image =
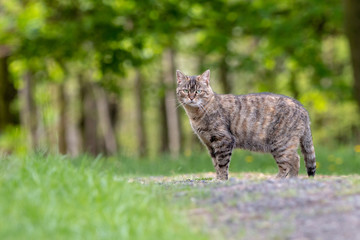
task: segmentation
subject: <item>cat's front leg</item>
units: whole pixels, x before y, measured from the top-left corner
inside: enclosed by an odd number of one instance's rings
[[[219,180],[228,180],[229,171],[229,167],[232,153],[234,146],[234,140],[232,139],[222,139],[222,141],[218,144],[214,144],[214,145],[210,147],[210,154],[212,158],[213,164],[216,171],[216,179]]]
[[[214,166],[216,173],[216,180],[228,180],[228,167],[224,166],[226,167],[221,168],[218,163],[215,157],[212,157],[213,166]],[[227,164],[228,166],[230,165],[228,164]]]
[[[214,165],[216,172],[216,179],[219,180],[228,180],[229,174],[229,170],[230,158],[226,159],[224,159],[223,162],[224,164],[215,159],[215,163]]]

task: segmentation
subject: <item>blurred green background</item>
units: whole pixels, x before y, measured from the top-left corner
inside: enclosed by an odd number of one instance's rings
[[[355,0],[340,1],[336,0],[214,0],[210,1],[188,0],[125,0],[0,0],[0,152],[4,155],[12,154],[23,155],[38,151],[55,154],[60,153],[75,157],[84,154],[125,155],[129,156],[154,157],[165,154],[190,156],[199,151],[206,152],[192,132],[186,116],[176,100],[175,91],[175,70],[179,69],[190,75],[200,74],[207,69],[211,69],[211,84],[217,93],[243,94],[266,91],[287,95],[296,98],[308,109],[312,122],[313,137],[316,147],[333,151],[346,148],[354,160],[360,153],[360,2]]]

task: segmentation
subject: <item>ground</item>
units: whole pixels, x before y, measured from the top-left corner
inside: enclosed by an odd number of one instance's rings
[[[295,239],[300,240],[311,239],[360,239],[359,231],[360,227],[360,178],[356,176],[318,176],[314,179],[310,179],[304,176],[294,179],[277,180],[268,175],[246,173],[236,174],[226,182],[216,182],[212,173],[196,175],[185,175],[174,177],[139,178],[134,180],[145,183],[150,182],[157,182],[169,189],[175,186],[177,190],[174,194],[174,201],[190,201],[192,207],[187,210],[192,222],[205,232],[209,232],[213,239]]]

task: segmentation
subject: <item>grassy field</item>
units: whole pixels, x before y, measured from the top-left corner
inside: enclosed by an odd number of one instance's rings
[[[193,227],[186,218],[183,204],[174,203],[173,198],[174,190],[151,184],[142,185],[138,183],[128,183],[128,177],[158,176],[162,175],[167,176],[186,173],[213,172],[210,157],[205,153],[193,154],[175,159],[165,156],[158,158],[141,159],[121,156],[108,158],[83,156],[74,159],[58,156],[33,155],[28,157],[4,156],[0,158],[0,239],[157,239],[207,239],[208,237]],[[360,167],[360,154],[356,148],[347,147],[332,151],[324,149],[317,149],[318,174],[358,174]],[[270,155],[253,153],[242,151],[235,151],[231,165],[230,173],[243,172],[277,173],[277,166]],[[305,170],[302,166],[300,174],[305,174]]]
[[[34,156],[23,159],[14,157],[2,158],[0,164],[0,239],[124,239],[206,239],[203,235],[190,227],[184,213],[176,206],[171,203],[168,196],[158,185],[142,185],[135,183],[130,183],[117,177],[115,167],[108,163],[104,164],[99,160],[84,158],[76,160],[71,160],[61,157],[51,157]]]
[[[119,174],[129,176],[135,176],[142,175],[146,176],[153,175],[165,175],[167,176],[177,174],[187,173],[210,172],[214,171],[209,154],[205,150],[200,153],[189,154],[178,158],[173,158],[169,156],[164,156],[160,158],[144,159],[129,157],[114,157],[107,160],[110,165],[115,165],[116,170]],[[360,174],[360,145],[354,146],[339,147],[335,150],[318,147],[316,148],[317,174],[330,175],[337,175]],[[241,150],[235,150],[233,154],[230,166],[230,172],[258,172],[276,174],[278,170],[276,163],[270,154],[255,153]],[[301,159],[301,163],[300,174],[306,174],[302,155],[300,153]]]

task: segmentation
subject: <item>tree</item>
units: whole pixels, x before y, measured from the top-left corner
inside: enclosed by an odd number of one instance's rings
[[[360,2],[356,0],[344,0],[345,12],[345,25],[346,33],[348,37],[350,47],[351,61],[353,69],[354,87],[354,97],[356,101],[360,112]]]
[[[168,127],[167,131],[168,135],[170,153],[176,157],[180,152],[182,147],[182,141],[180,119],[176,102],[175,85],[174,74],[176,70],[175,67],[175,57],[173,49],[167,49],[163,54],[163,61],[162,63],[164,68],[162,77],[164,82],[165,88],[165,99],[164,97],[166,111],[165,111],[167,123],[166,126]]]
[[[337,45],[343,42],[341,2],[334,0],[320,0],[316,1],[300,0],[288,1],[264,0],[249,1],[203,0],[192,1],[188,0],[178,1],[150,0],[138,1],[130,0],[126,2],[89,0],[59,1],[45,0],[1,1],[0,14],[0,93],[0,130],[17,121],[16,106],[22,117],[22,125],[27,129],[33,146],[48,143],[50,149],[59,149],[61,153],[76,155],[84,151],[95,155],[100,153],[113,154],[122,148],[116,138],[124,133],[117,132],[135,124],[123,122],[120,112],[115,110],[120,100],[125,112],[132,112],[131,116],[136,116],[136,126],[129,131],[138,138],[128,138],[132,145],[137,143],[139,152],[143,155],[153,147],[161,148],[161,152],[170,152],[177,156],[182,150],[184,139],[191,135],[183,133],[180,116],[181,108],[176,108],[175,81],[175,70],[183,67],[198,68],[200,73],[211,67],[215,85],[219,83],[222,93],[244,93],[258,91],[272,91],[296,97],[308,106],[313,116],[313,127],[336,125],[341,120],[335,120],[332,111],[324,109],[326,105],[349,112],[353,111],[353,101],[356,97],[359,107],[358,46],[357,3],[352,0],[346,0],[346,25],[351,49],[354,72],[354,85],[348,80],[346,54]],[[150,142],[145,133],[152,127],[158,129],[160,137],[157,143]],[[328,131],[325,135],[336,135],[333,139],[351,139],[344,131]],[[137,107],[132,109],[126,104],[128,100],[125,90],[130,90]],[[44,99],[45,94],[38,90],[57,89],[58,96]],[[347,129],[359,127],[358,123],[352,121],[343,121]],[[43,112],[47,105],[54,106],[48,115]],[[50,141],[44,140],[43,132],[48,133]],[[353,85],[355,90],[353,97],[348,93]],[[140,71],[143,75],[133,78],[133,74]],[[190,56],[191,61],[184,61],[183,56]],[[146,121],[147,116],[160,121]],[[341,51],[342,59],[335,55]],[[85,135],[81,139],[80,132]]]
[[[181,133],[181,126],[179,109],[176,106],[175,86],[176,54],[178,48],[177,44],[178,34],[181,34],[181,31],[188,31],[190,26],[187,12],[188,4],[186,0],[183,5],[173,1],[163,1],[142,1],[137,4],[138,8],[135,15],[129,15],[135,31],[135,36],[146,46],[148,41],[152,46],[154,57],[150,59],[136,57],[142,64],[146,64],[153,60],[159,61],[159,83],[160,87],[159,94],[159,131],[161,136],[160,151],[165,152],[169,151],[172,155],[176,156],[181,152],[183,143],[183,137]],[[145,55],[143,50],[140,50],[141,55]]]
[[[8,46],[2,45],[0,48],[0,132],[5,129],[5,127],[11,124],[16,124],[18,119],[17,114],[12,111],[11,108],[12,104],[16,97],[16,90],[11,80],[10,79],[8,66],[9,62],[8,60],[10,55],[10,50]]]
[[[35,103],[34,96],[34,75],[33,71],[29,70],[23,74],[24,87],[20,91],[19,95],[20,95],[22,105],[21,112],[22,125],[23,125],[29,134],[28,136],[31,149],[35,151],[38,146],[39,141],[38,130],[38,120],[37,107]]]
[[[135,101],[136,107],[135,106],[136,116],[136,133],[138,144],[138,150],[139,154],[143,157],[146,156],[147,152],[147,141],[146,137],[145,120],[144,116],[145,110],[145,105],[144,107],[145,101],[144,102],[145,97],[144,94],[143,77],[140,69],[135,72],[137,73],[136,74],[134,84]]]

